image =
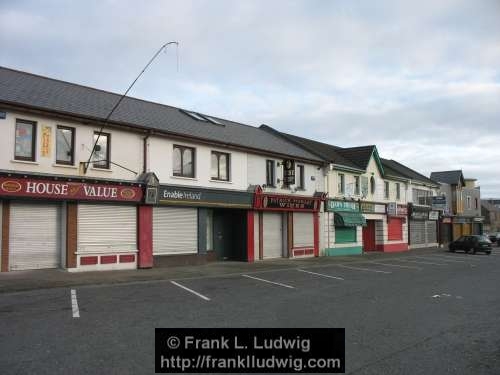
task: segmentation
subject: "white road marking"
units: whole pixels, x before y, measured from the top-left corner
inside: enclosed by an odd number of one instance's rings
[[[366,268],[354,267],[347,266],[340,264],[338,264],[334,266],[336,266],[345,268],[354,270],[367,271],[379,273],[389,274],[393,272],[388,271],[376,270]]]
[[[407,262],[421,264],[436,265],[443,266],[447,266],[450,264],[444,263],[438,263],[422,261],[407,260],[397,259],[398,260],[394,259],[396,261]]]
[[[371,262],[374,264],[378,264],[378,265],[394,267],[403,268],[412,269],[421,270],[424,268],[413,266],[409,266],[393,264],[385,263],[375,262]]]
[[[193,294],[207,301],[211,301],[209,300],[211,299],[193,290],[186,287],[185,286],[174,281],[171,281],[171,283]]]
[[[248,278],[264,282],[280,286],[292,289],[295,289],[295,287],[285,284],[268,280],[252,276],[244,274],[241,276]]]
[[[76,290],[72,289],[71,290],[71,298],[72,310],[72,314],[73,318],[78,318],[80,317],[79,310],[76,293]]]
[[[481,259],[474,258],[472,255],[463,254],[445,255],[431,254],[435,257],[438,257],[439,259],[443,258],[448,259],[466,259],[469,261],[481,261]]]
[[[467,263],[467,262],[463,260],[447,259],[440,258],[437,260],[441,261],[450,262],[463,263]],[[413,256],[413,258],[415,258],[427,260],[432,260],[437,258],[426,257],[418,256],[417,256]]]
[[[329,278],[341,280],[344,280],[344,278],[340,277],[333,276],[320,273],[313,272],[301,269],[297,269],[297,271],[308,273],[310,274],[324,277]]]

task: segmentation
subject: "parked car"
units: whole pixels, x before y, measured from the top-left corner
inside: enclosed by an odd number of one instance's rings
[[[500,233],[492,233],[488,235],[488,237],[492,243],[497,243],[497,245],[500,244]]]
[[[484,252],[489,255],[492,249],[492,244],[488,237],[484,235],[466,235],[468,236],[463,236],[454,241],[449,244],[449,251],[454,252],[457,250],[462,250],[467,253],[471,252],[474,254],[477,252]]]

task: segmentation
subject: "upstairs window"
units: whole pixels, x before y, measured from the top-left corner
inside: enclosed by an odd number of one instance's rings
[[[344,194],[345,192],[345,175],[341,173],[339,173],[338,176],[339,177],[338,184],[338,193],[340,194]]]
[[[229,181],[229,175],[230,155],[226,153],[217,152],[212,150],[211,163],[211,179],[214,180]]]
[[[297,165],[297,170],[296,181],[297,189],[303,190],[305,189],[304,170],[304,165]]]
[[[389,183],[390,182],[386,181],[384,183],[384,197],[387,199],[389,199],[390,194],[389,189]]]
[[[74,165],[74,145],[75,141],[74,137],[75,133],[75,129],[69,127],[59,126],[57,127],[56,142],[56,164]]]
[[[400,183],[396,183],[396,199],[399,200],[401,199],[400,188]]]
[[[36,123],[31,121],[23,120],[16,120],[15,139],[15,151],[14,160],[35,161],[36,147]]]
[[[97,141],[92,159],[94,168],[105,169],[110,169],[110,134],[104,133],[94,132],[94,143]]]
[[[195,149],[193,148],[184,146],[174,145],[173,154],[173,175],[176,176],[183,177],[194,178],[195,164],[194,165]]]
[[[266,186],[273,187],[275,186],[275,161],[273,160],[266,160]]]
[[[372,176],[370,179],[370,190],[372,195],[375,194],[376,189],[376,185],[375,178]]]
[[[354,176],[355,184],[354,189],[355,187],[354,194],[357,196],[361,195],[360,194],[360,176]]]

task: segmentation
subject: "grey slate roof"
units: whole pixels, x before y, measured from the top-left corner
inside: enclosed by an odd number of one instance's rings
[[[384,169],[388,174],[393,175],[393,173],[397,173],[394,176],[407,178],[416,181],[426,184],[430,184],[439,187],[439,183],[435,181],[400,163],[394,160],[385,159],[381,158],[382,163],[384,167]]]
[[[339,147],[323,143],[309,139],[293,135],[286,133],[280,132],[266,125],[261,125],[261,129],[267,130],[271,133],[278,134],[283,137],[301,147],[330,163],[334,163],[351,168],[360,169],[360,167],[356,164],[342,155],[344,149]]]
[[[268,133],[259,128],[211,116],[221,122],[224,126],[196,120],[182,112],[177,108],[134,98],[126,97],[111,118],[111,122],[115,124],[155,130],[174,135],[191,137],[217,143],[237,146],[318,162],[323,161],[319,157],[289,142],[282,138]],[[121,95],[113,93],[19,71],[0,66],[0,103],[22,106],[94,120],[104,120]]]
[[[361,169],[366,170],[367,167],[373,152],[375,148],[375,145],[369,145],[367,146],[363,146],[346,148],[342,148],[342,155],[353,162],[361,168]]]
[[[464,179],[463,174],[461,170],[455,170],[451,171],[446,171],[432,172],[430,176],[431,180],[433,180],[439,182],[450,184],[458,184],[461,180],[463,183]]]

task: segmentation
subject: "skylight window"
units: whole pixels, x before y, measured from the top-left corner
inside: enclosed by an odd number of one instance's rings
[[[209,122],[213,124],[224,126],[225,125],[218,120],[212,117],[205,115],[200,114],[195,112],[179,109],[181,112],[187,115],[196,120],[205,122]]]
[[[221,122],[209,116],[205,115],[203,115],[204,118],[211,122],[215,124],[222,125],[224,125]]]
[[[202,121],[207,121],[207,119],[200,115],[194,112],[189,111],[185,111],[183,110],[184,113],[197,120]]]

